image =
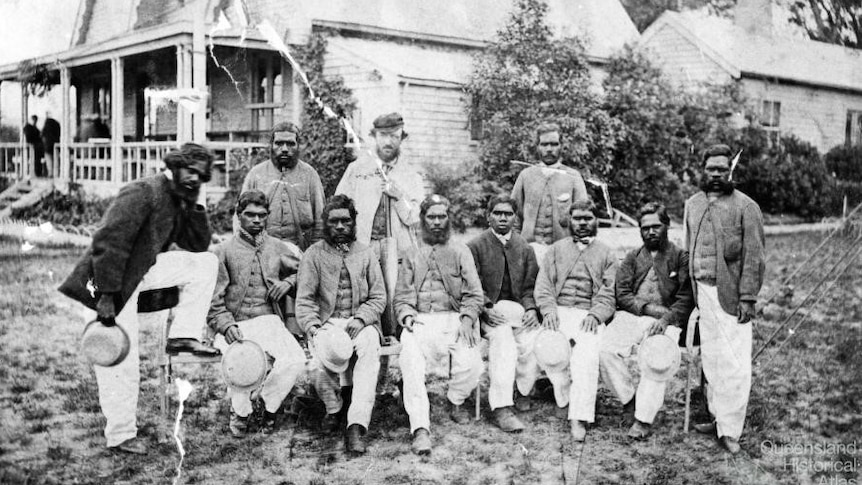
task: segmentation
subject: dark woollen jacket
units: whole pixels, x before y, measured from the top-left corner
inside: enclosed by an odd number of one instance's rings
[[[163,174],[133,181],[121,188],[117,197],[108,209],[90,247],[65,281],[59,288],[60,292],[94,310],[101,293],[115,293],[115,310],[119,313],[149,269],[155,264],[157,255],[174,243],[183,249],[194,252],[205,252],[209,245],[212,232],[205,209],[201,206],[182,211],[178,197],[172,193],[170,180]],[[95,293],[88,291],[87,284],[91,279]]]
[[[512,293],[525,310],[537,309],[533,295],[538,269],[537,259],[533,250],[522,236],[513,232],[505,248],[500,241],[494,234],[492,229],[488,229],[467,244],[473,256],[483,288],[485,297],[485,306],[492,306],[498,302],[504,276],[503,272],[507,260]]]

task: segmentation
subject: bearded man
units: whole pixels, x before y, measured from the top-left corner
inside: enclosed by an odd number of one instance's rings
[[[211,229],[204,205],[198,203],[202,184],[210,179],[213,153],[198,144],[186,143],[180,149],[168,153],[164,161],[169,169],[160,174],[134,181],[122,187],[106,213],[90,247],[58,290],[83,304],[85,322],[96,318],[106,325],[119,325],[129,336],[129,353],[123,361],[112,367],[94,366],[101,409],[106,418],[105,436],[109,450],[146,455],[147,448],[137,437],[136,412],[140,381],[138,333],[138,296],[141,291],[177,286],[181,288],[179,303],[174,310],[176,317],[170,331],[166,350],[170,352],[186,351],[205,356],[218,356],[219,351],[200,342],[216,280],[218,262],[216,256],[206,251],[210,243]]]
[[[664,206],[650,202],[640,210],[639,223],[643,246],[627,254],[616,275],[616,294],[617,310],[611,323],[606,327],[601,355],[601,373],[603,382],[616,394],[628,412],[633,412],[635,420],[628,433],[629,438],[644,439],[650,434],[651,425],[663,402],[667,382],[653,379],[642,374],[636,392],[625,360],[646,337],[667,333],[675,342],[680,340],[680,336],[693,308],[693,297],[688,274],[688,254],[668,240],[669,217]]]
[[[401,336],[402,349],[399,358],[403,380],[403,398],[413,437],[412,450],[418,454],[429,454],[431,450],[430,425],[430,408],[425,380],[429,370],[448,364],[448,398],[450,405],[450,416],[458,425],[469,422],[469,413],[463,406],[465,400],[476,387],[483,368],[481,355],[478,348],[479,338],[478,316],[483,303],[482,287],[469,249],[463,244],[450,242],[449,201],[442,196],[433,195],[426,198],[420,206],[421,229],[422,239],[418,247],[405,254],[403,267],[399,275],[394,301],[397,320],[403,328]]]
[[[353,201],[345,195],[334,195],[324,208],[324,239],[311,246],[305,254],[300,265],[296,307],[297,319],[315,349],[317,335],[331,326],[346,330],[352,341],[354,353],[345,372],[337,373],[326,367],[320,357],[314,351],[310,371],[312,382],[325,404],[327,413],[323,426],[331,430],[339,428],[345,399],[351,398],[346,415],[346,448],[349,452],[361,454],[366,452],[364,437],[369,425],[374,404],[380,363],[380,350],[382,335],[380,316],[386,305],[386,296],[379,263],[374,253],[368,246],[357,241],[355,225],[357,214]]]
[[[534,354],[535,339],[540,331],[536,304],[533,295],[538,266],[534,251],[523,238],[512,230],[517,204],[508,194],[492,197],[487,206],[488,229],[468,243],[484,290],[484,307],[481,314],[483,335],[489,340],[489,370],[490,384],[488,399],[497,425],[506,432],[517,432],[524,429],[524,424],[512,411],[513,407],[527,411],[530,406],[529,395],[537,378],[539,368]],[[517,384],[518,398],[513,400],[513,388]]]
[[[269,212],[267,230],[269,235],[292,243],[304,250],[310,245],[321,238],[322,232],[321,214],[324,203],[324,191],[318,172],[307,163],[299,159],[299,128],[291,122],[274,125],[270,134],[270,161],[260,163],[251,168],[244,180],[241,192],[256,189],[265,193],[268,203]]]
[[[213,249],[219,261],[218,277],[208,316],[208,325],[229,344],[245,339],[255,342],[274,360],[271,370],[262,384],[259,394],[264,404],[264,430],[271,433],[275,429],[277,412],[305,367],[305,354],[296,339],[286,327],[280,316],[286,297],[295,290],[296,278],[301,252],[296,246],[267,235],[265,230],[268,213],[265,193],[257,190],[250,190],[240,195],[236,207],[240,228],[238,234]],[[229,428],[234,437],[242,437],[248,430],[248,419],[252,412],[251,394],[257,393],[257,389],[241,391],[231,390],[231,406]]]
[[[519,174],[512,191],[512,197],[520,209],[519,215],[521,236],[528,242],[546,246],[568,236],[568,208],[575,201],[586,200],[588,196],[583,178],[577,170],[563,164],[561,145],[561,128],[555,123],[543,123],[536,130],[537,152],[542,163],[525,169]]]
[[[567,402],[572,438],[579,443],[585,440],[587,424],[594,421],[599,372],[599,356],[605,324],[613,317],[615,309],[614,289],[617,259],[608,247],[595,239],[598,223],[592,201],[577,201],[570,207],[569,238],[562,239],[550,246],[541,263],[536,283],[535,299],[543,318],[542,325],[547,328],[560,331],[574,345],[569,364],[570,381],[554,373],[547,375],[553,384],[558,406],[564,406]]]
[[[762,215],[757,203],[734,188],[732,181],[732,151],[727,145],[713,145],[705,151],[701,191],[686,201],[684,223],[695,299],[698,309],[703,371],[707,382],[707,404],[715,421],[696,425],[697,431],[717,436],[724,447],[733,454],[740,450],[738,441],[743,429],[751,383],[752,319],[755,314],[755,303],[762,284],[765,267],[765,244]]]

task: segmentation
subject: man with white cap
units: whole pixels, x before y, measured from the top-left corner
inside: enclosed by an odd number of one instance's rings
[[[533,351],[535,337],[540,331],[536,305],[533,295],[538,266],[534,251],[521,236],[511,230],[518,206],[509,195],[498,195],[489,200],[486,216],[490,227],[468,243],[484,292],[484,306],[481,315],[483,335],[489,340],[489,366],[490,386],[488,398],[496,424],[505,432],[517,432],[524,429],[524,425],[511,409],[517,405],[523,410],[529,409],[529,394],[536,379],[538,369]],[[518,400],[513,400],[513,387],[517,382]]]
[[[614,289],[617,259],[608,247],[595,239],[597,232],[597,221],[594,204],[590,200],[574,202],[569,210],[570,220],[568,225],[571,237],[559,240],[549,248],[540,267],[534,296],[543,318],[542,325],[550,329],[559,330],[574,346],[570,360],[571,387],[566,389],[567,382],[563,384],[563,389],[558,389],[558,384],[549,376],[555,387],[555,393],[569,393],[569,418],[574,441],[583,442],[586,436],[586,425],[594,421],[599,372],[599,354],[605,325],[613,316],[615,309]]]
[[[379,263],[373,251],[366,245],[356,241],[355,224],[357,213],[352,200],[344,195],[334,195],[323,209],[324,239],[311,246],[305,254],[300,265],[296,305],[297,320],[308,336],[313,357],[310,370],[312,383],[326,406],[327,415],[324,421],[324,427],[331,429],[340,427],[346,398],[351,400],[346,415],[346,450],[353,453],[364,453],[366,449],[364,437],[369,425],[374,404],[380,363],[381,330],[380,317],[386,303],[386,295]],[[345,332],[350,338],[345,359]]]
[[[632,354],[632,350],[648,337],[667,334],[676,345],[683,327],[687,323],[694,304],[688,273],[688,254],[668,240],[669,217],[664,206],[649,202],[640,210],[639,223],[643,246],[628,253],[619,268],[616,279],[616,294],[617,310],[611,323],[606,327],[601,355],[601,373],[603,382],[616,394],[628,412],[633,412],[635,420],[628,433],[632,439],[645,439],[649,434],[651,425],[663,403],[667,379],[656,380],[649,375],[642,375],[636,391],[625,359]]]
[[[761,210],[756,202],[735,188],[732,181],[733,153],[727,145],[713,145],[703,155],[703,176],[700,191],[686,201],[684,222],[690,270],[695,298],[698,309],[703,371],[707,381],[707,400],[710,413],[716,418],[713,422],[695,425],[697,431],[717,436],[725,448],[733,454],[741,450],[738,441],[743,429],[751,382],[752,320],[755,314],[755,304],[762,285],[765,268],[765,243]]]
[[[297,246],[269,235],[265,231],[269,211],[266,195],[257,189],[241,193],[235,209],[240,223],[239,233],[213,249],[219,261],[217,281],[208,316],[208,325],[229,344],[247,339],[256,343],[274,360],[272,369],[263,383],[260,394],[264,404],[264,430],[272,433],[276,424],[276,414],[304,368],[306,360],[304,352],[279,315],[288,295],[295,292],[296,278],[301,252]],[[248,421],[252,411],[251,392],[257,389],[241,390],[232,388],[229,429],[235,437],[242,437],[248,430]]]
[[[429,454],[431,450],[430,427],[430,407],[425,380],[427,372],[443,363],[449,364],[447,397],[450,404],[450,417],[459,424],[469,423],[469,413],[463,406],[465,400],[476,387],[483,368],[482,358],[478,348],[479,338],[478,315],[483,303],[482,287],[469,249],[463,244],[450,242],[449,201],[440,195],[431,195],[422,202],[420,209],[422,236],[419,247],[405,254],[403,267],[399,275],[394,301],[396,317],[403,330],[401,337],[402,349],[399,359],[403,380],[403,398],[413,436],[412,450],[418,454]]]

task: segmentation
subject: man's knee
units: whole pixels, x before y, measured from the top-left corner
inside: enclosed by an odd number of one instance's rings
[[[357,355],[361,357],[365,355],[372,354],[379,357],[380,347],[380,339],[378,331],[373,326],[367,326],[360,331],[355,340],[355,347]]]

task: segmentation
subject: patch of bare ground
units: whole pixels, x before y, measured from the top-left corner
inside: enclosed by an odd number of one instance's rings
[[[407,416],[399,404],[397,359],[393,359],[388,380],[380,391],[368,436],[369,452],[363,457],[346,456],[341,437],[318,433],[322,407],[311,397],[298,398],[293,415],[272,435],[257,433],[238,441],[227,433],[228,404],[217,367],[179,367],[178,374],[191,380],[195,388],[186,404],[181,435],[186,451],[180,483],[283,484],[429,484],[642,483],[646,484],[825,483],[861,483],[862,455],[857,448],[836,449],[835,445],[860,444],[862,391],[862,292],[858,284],[862,272],[858,261],[841,283],[818,306],[805,309],[811,317],[779,351],[775,345],[763,354],[754,369],[753,388],[740,455],[732,456],[721,450],[714,438],[683,431],[685,364],[668,389],[665,405],[648,440],[633,443],[625,436],[631,421],[623,417],[622,406],[604,389],[600,389],[596,421],[583,445],[569,442],[567,424],[554,417],[551,400],[538,401],[533,410],[522,415],[528,430],[516,435],[502,433],[491,423],[489,410],[483,396],[482,419],[460,427],[448,418],[443,380],[436,378],[430,383],[434,450],[428,458],[411,454]],[[142,388],[139,409],[140,434],[153,450],[145,457],[118,456],[105,451],[94,374],[76,350],[82,325],[76,305],[55,291],[61,277],[66,276],[82,250],[37,248],[24,254],[15,240],[0,241],[0,484],[108,483],[149,484],[171,483],[179,460],[174,442],[166,439],[170,423],[159,415],[157,370],[152,359],[158,318],[143,319]],[[805,259],[824,234],[770,236],[767,288]],[[758,324],[754,348],[782,321],[771,313]],[[708,418],[701,395],[693,393],[692,422]],[[800,282],[796,294],[808,283]]]

